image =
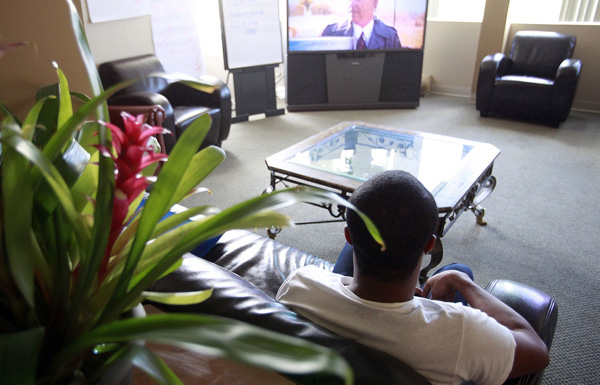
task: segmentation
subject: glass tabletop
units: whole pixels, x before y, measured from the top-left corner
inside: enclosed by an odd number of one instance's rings
[[[430,137],[383,130],[359,125],[352,125],[294,154],[285,161],[290,163],[363,182],[381,171],[393,169],[405,170],[419,179],[435,196],[464,165],[465,158],[474,147],[469,144],[440,137]]]

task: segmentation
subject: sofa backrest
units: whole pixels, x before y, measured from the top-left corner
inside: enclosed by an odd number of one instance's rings
[[[158,58],[152,54],[148,54],[104,63],[99,66],[98,70],[104,88],[106,89],[114,85],[130,79],[140,79],[140,80],[118,92],[114,95],[121,95],[134,92],[141,92],[145,91],[158,93],[168,85],[168,81],[164,78],[158,77],[147,77],[151,74],[156,73],[164,73],[164,69]]]
[[[553,32],[533,31],[520,31],[516,33],[513,41],[510,55],[511,61],[509,70],[509,74],[534,76],[549,79],[554,79],[558,68],[565,58],[572,58],[576,42],[576,36],[568,35]]]

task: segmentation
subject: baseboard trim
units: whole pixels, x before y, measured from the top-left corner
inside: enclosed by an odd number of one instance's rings
[[[469,97],[472,89],[464,87],[448,86],[440,85],[435,84],[435,79],[434,77],[433,82],[431,89],[431,93],[434,94],[448,96]]]
[[[572,108],[572,110],[581,111],[585,112],[600,113],[600,102],[592,101],[584,101],[574,100]]]

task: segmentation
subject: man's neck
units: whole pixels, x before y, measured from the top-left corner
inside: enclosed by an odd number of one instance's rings
[[[363,299],[375,302],[387,303],[406,302],[412,300],[414,296],[416,284],[411,278],[405,281],[395,282],[380,281],[370,276],[366,276],[355,273],[352,281],[348,287],[354,294]]]
[[[359,20],[352,20],[353,23],[363,28],[368,24],[374,20],[373,17],[369,17],[371,18],[363,18]]]
[[[419,278],[420,270],[423,255],[422,253],[414,270],[408,279],[401,281],[382,281],[370,275],[361,274],[356,262],[356,257],[354,260],[354,272],[352,281],[348,287],[354,294],[363,299],[376,302],[386,303],[405,302],[413,299]]]

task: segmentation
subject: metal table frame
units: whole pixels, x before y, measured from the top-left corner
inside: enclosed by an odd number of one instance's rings
[[[443,256],[443,247],[441,239],[449,230],[462,213],[469,210],[476,216],[476,223],[483,226],[487,224],[484,219],[485,210],[481,205],[482,201],[490,195],[496,186],[496,179],[492,174],[494,160],[499,154],[499,150],[489,144],[469,141],[463,142],[480,146],[484,146],[489,153],[484,159],[487,164],[477,170],[475,175],[469,175],[468,186],[453,200],[451,205],[439,207],[439,220],[437,232],[437,241],[431,253],[431,258],[428,265],[421,270],[420,277],[421,284],[427,280],[429,271],[441,263]],[[266,159],[266,165],[270,172],[270,185],[264,192],[270,192],[276,190],[279,184],[284,186],[297,185],[319,188],[333,192],[347,200],[354,190],[361,182],[353,181],[346,183],[325,178],[298,167],[288,168],[285,164],[285,159],[298,150],[304,150],[317,142],[335,134],[352,124],[397,132],[389,127],[376,126],[361,122],[344,122],[339,125],[305,140]],[[318,206],[327,210],[333,219],[329,220],[303,222],[295,223],[299,225],[338,222],[345,221],[345,208],[329,203],[323,203]],[[274,238],[282,230],[278,228],[267,229],[270,238]],[[398,130],[399,132],[417,135],[438,136],[414,131]]]

